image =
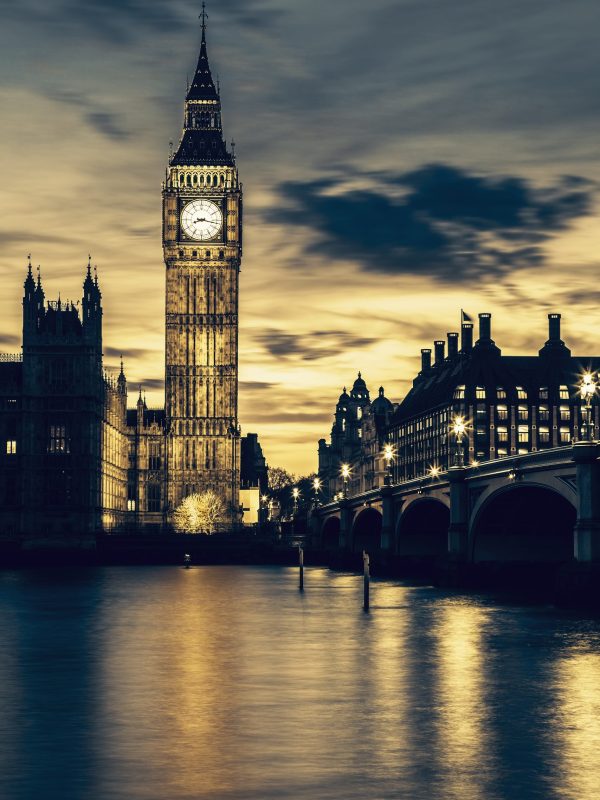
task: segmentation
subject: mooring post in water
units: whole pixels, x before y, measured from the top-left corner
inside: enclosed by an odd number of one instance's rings
[[[369,555],[363,550],[363,607],[364,611],[369,611],[370,597],[369,599],[370,582]]]
[[[304,552],[302,546],[298,545],[299,573],[299,590],[302,591],[304,590]]]
[[[189,569],[191,562],[191,558],[190,554],[186,553],[184,555],[184,565],[186,569]]]

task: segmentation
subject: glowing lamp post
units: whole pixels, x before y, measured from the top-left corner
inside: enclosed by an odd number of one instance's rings
[[[313,480],[314,501],[315,509],[319,504],[319,493],[321,489],[322,485],[322,481],[316,476]]]
[[[343,481],[343,498],[347,497],[348,480],[350,475],[350,468],[348,464],[342,464],[341,469],[341,474]]]
[[[464,467],[464,458],[463,439],[467,428],[465,420],[463,416],[458,415],[453,419],[452,430],[456,440],[456,453],[455,466],[460,467]]]
[[[264,494],[261,496],[262,518],[263,521],[269,521],[269,500],[268,495]]]
[[[584,421],[583,426],[585,430],[584,437],[587,441],[594,441],[594,426],[591,415],[592,407],[592,401],[597,391],[598,387],[594,374],[588,372],[583,375],[580,387],[580,395],[584,412]]]
[[[296,487],[295,486],[292,490],[293,502],[294,503],[293,508],[293,512],[294,516],[295,516],[298,510],[298,500],[300,492],[298,488]]]
[[[392,445],[388,443],[384,448],[384,457],[386,464],[386,476],[385,481],[386,485],[391,486],[393,481],[393,474],[392,474],[394,454],[394,449]]]
[[[429,476],[434,479],[440,478],[439,477],[441,472],[441,468],[438,466],[434,465],[430,467],[429,472]]]

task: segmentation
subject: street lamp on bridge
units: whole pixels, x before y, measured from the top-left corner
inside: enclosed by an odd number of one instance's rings
[[[464,457],[463,438],[467,429],[467,425],[465,419],[462,415],[456,415],[453,420],[452,427],[452,431],[456,439],[456,445],[455,466],[460,467],[464,467]]]
[[[343,497],[346,498],[347,496],[348,480],[351,472],[350,467],[347,463],[341,464],[341,474],[343,481]]]
[[[298,510],[298,501],[300,493],[300,491],[297,486],[292,489],[293,502],[294,504],[293,508],[293,512],[294,516],[295,516]]]
[[[315,509],[319,504],[319,493],[322,487],[322,482],[317,476],[313,480],[314,502]]]
[[[393,482],[393,461],[395,454],[394,448],[392,444],[387,443],[384,448],[384,458],[386,462],[386,476],[385,481],[386,485],[391,486]]]
[[[594,425],[592,419],[592,401],[598,389],[598,383],[594,374],[590,372],[586,372],[583,376],[580,385],[580,395],[582,402],[584,414],[584,420],[583,424],[584,430],[584,439],[590,441],[594,441]]]

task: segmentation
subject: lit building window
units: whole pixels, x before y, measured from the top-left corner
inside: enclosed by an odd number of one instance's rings
[[[570,408],[567,406],[560,406],[559,413],[560,411],[560,421],[570,421]]]
[[[526,400],[527,398],[527,392],[523,387],[519,386],[516,387],[517,394],[517,398],[520,400]]]
[[[571,439],[571,434],[569,428],[564,427],[560,427],[560,442],[563,443],[570,443]]]
[[[518,420],[523,421],[527,421],[529,416],[528,407],[525,405],[519,405],[518,408]]]
[[[542,405],[540,405],[538,411],[538,417],[540,421],[548,421],[549,419],[549,410],[548,406]]]
[[[454,399],[458,399],[460,400],[465,399],[465,386],[463,385],[459,385],[461,386],[457,386],[454,392]]]
[[[13,455],[17,453],[17,444],[16,440],[7,440],[6,443],[6,453],[9,455]]]
[[[507,427],[497,427],[496,432],[497,430],[497,441],[500,442],[508,442],[508,431]]]
[[[500,420],[507,420],[508,418],[508,410],[506,405],[498,405],[497,408],[497,419]]]
[[[560,400],[568,400],[569,398],[569,393],[568,386],[564,385],[561,385],[559,390],[559,394]]]
[[[497,387],[496,392],[497,399],[502,400],[506,399],[507,395],[506,394],[506,390],[502,387]]]
[[[550,432],[548,427],[544,427],[540,426],[538,432],[539,440],[540,444],[548,444],[550,441]]]
[[[128,499],[127,504],[127,510],[131,512],[131,511],[135,511],[135,508],[136,504],[134,499]]]
[[[476,399],[478,399],[485,400],[486,396],[486,392],[484,387],[477,386],[476,389]]]
[[[508,453],[507,454],[507,449],[505,448],[498,447],[496,453],[497,451],[497,457],[501,458],[502,457],[506,457]]]
[[[357,419],[361,419],[362,417],[362,407],[358,406],[356,410],[356,413]]]
[[[66,434],[66,427],[63,425],[50,425],[48,451],[51,454],[66,454],[70,452],[70,448],[69,441]]]
[[[548,400],[548,387],[540,387],[539,392],[539,399],[542,400]]]
[[[518,443],[527,443],[529,440],[529,429],[527,425],[518,425]]]

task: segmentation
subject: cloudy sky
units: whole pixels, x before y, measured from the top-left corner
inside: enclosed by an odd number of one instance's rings
[[[578,353],[598,354],[600,123],[600,4],[595,0],[347,0],[303,0],[210,0],[208,40],[211,66],[220,79],[226,137],[234,138],[245,192],[245,248],[241,279],[240,399],[243,431],[258,431],[269,463],[305,473],[316,467],[316,441],[329,433],[335,399],[360,368],[373,394],[381,383],[392,400],[400,401],[418,368],[419,350],[458,327],[461,307],[470,313],[493,312],[493,336],[506,353],[525,354],[537,350],[546,338],[546,313],[561,311],[566,342]],[[186,74],[194,70],[199,42],[198,3],[187,0],[0,0],[0,128],[2,140],[2,216],[0,220],[0,351],[17,351],[20,345],[20,306],[27,252],[41,265],[47,298],[79,298],[88,251],[98,265],[105,310],[105,361],[115,366],[123,351],[133,400],[138,383],[145,385],[150,406],[162,405],[164,270],[161,252],[161,188],[170,142],[180,136]]]

